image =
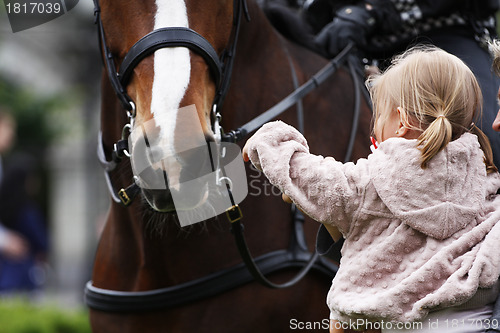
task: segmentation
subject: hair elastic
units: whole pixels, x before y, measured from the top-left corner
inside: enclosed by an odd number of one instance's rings
[[[440,115],[439,115],[434,119],[445,118],[446,118],[446,116],[442,114]]]

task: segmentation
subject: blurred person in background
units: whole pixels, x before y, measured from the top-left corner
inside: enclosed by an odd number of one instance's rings
[[[334,57],[351,41],[365,58],[381,60],[382,68],[385,60],[402,52],[410,46],[423,43],[431,44],[459,57],[472,69],[480,84],[484,100],[482,118],[477,124],[489,138],[493,149],[495,165],[500,169],[500,133],[494,131],[491,126],[497,113],[497,94],[500,84],[500,79],[492,72],[492,58],[488,51],[488,45],[496,35],[496,21],[495,14],[499,8],[499,0],[370,0],[364,1],[317,0],[308,2],[304,10],[305,20],[310,23],[315,45],[327,57]],[[330,4],[330,16],[325,16],[324,8]]]
[[[488,137],[492,145],[495,164],[500,169],[500,133],[494,131],[491,126],[497,113],[497,94],[500,84],[500,79],[492,72],[492,59],[487,46],[497,36],[495,14],[499,9],[499,0],[304,0],[268,0],[263,2],[263,7],[268,17],[278,30],[287,37],[328,58],[333,58],[343,50],[350,42],[355,46],[354,52],[361,58],[365,58],[384,70],[392,57],[415,45],[424,43],[434,45],[458,57],[470,67],[479,81],[484,99],[482,119],[476,124]]]
[[[39,179],[34,158],[24,154],[14,154],[7,156],[15,141],[16,123],[11,114],[4,110],[0,110],[0,242],[0,292],[35,291],[44,281],[44,265],[48,248],[48,238],[45,224],[42,213],[35,203],[33,198],[39,187]]]
[[[16,122],[10,113],[4,110],[0,110],[0,189],[3,184],[5,176],[5,157],[10,151],[15,142]],[[11,231],[2,225],[0,220],[0,252],[3,256],[12,258],[13,259],[20,259],[26,256],[28,251],[28,246],[24,238],[16,233]]]
[[[486,332],[491,333],[496,332],[500,332],[500,296],[497,301],[493,310],[493,315],[491,319],[491,325],[487,328]],[[500,40],[495,40],[490,46],[493,56],[493,69],[500,78]],[[497,132],[500,132],[500,108],[495,118],[492,125],[492,129]],[[496,108],[500,107],[500,88],[498,91],[498,98],[499,104]],[[500,190],[496,193],[500,194]]]

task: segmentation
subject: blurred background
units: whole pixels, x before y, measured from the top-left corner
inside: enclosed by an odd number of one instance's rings
[[[0,254],[0,333],[36,332],[78,332],[89,331],[83,299],[83,287],[90,278],[94,254],[110,200],[106,191],[104,178],[96,157],[97,135],[99,127],[101,62],[93,13],[93,3],[89,0],[82,0],[69,12],[49,22],[27,30],[13,33],[7,15],[5,6],[0,5],[0,113],[11,113],[15,137],[12,146],[0,153],[0,166],[11,160],[22,166],[21,183],[12,183],[0,196],[0,228],[14,229],[14,235],[23,236],[26,245],[37,250],[26,265],[30,281],[22,281],[18,259]],[[31,215],[25,219],[37,225],[38,234],[23,235],[23,228],[13,225],[11,213],[21,211],[24,204],[29,205]],[[5,324],[13,322],[16,316],[20,316],[23,329],[15,331]],[[6,279],[1,276],[10,268],[14,278]],[[58,321],[57,329],[50,323],[42,325],[43,320]],[[21,189],[22,204],[16,194]],[[6,180],[6,171],[0,170]],[[31,321],[27,323],[27,315]]]
[[[24,301],[34,305],[85,311],[83,303],[83,286],[90,278],[93,256],[97,243],[99,226],[101,226],[109,204],[109,199],[104,186],[104,179],[96,158],[97,134],[99,126],[101,61],[99,53],[92,1],[82,0],[68,13],[49,22],[27,30],[13,33],[4,6],[0,5],[0,112],[12,114],[14,121],[15,140],[11,148],[0,154],[2,161],[24,161],[22,165],[29,165],[29,177],[22,181],[27,190],[23,198],[28,200],[32,211],[30,223],[37,223],[40,232],[36,235],[26,236],[25,243],[35,242],[39,251],[34,254],[29,270],[30,281],[23,285],[16,285],[20,278],[13,282],[0,280],[0,303],[12,302],[13,295],[23,295]],[[0,198],[0,208],[11,212],[19,208],[13,194],[22,186],[14,184]],[[0,256],[0,274],[12,258],[5,259]],[[3,222],[0,213],[0,222],[10,229],[8,218]],[[14,227],[16,235],[22,236],[22,230]],[[3,315],[0,315],[0,333],[6,331],[1,328]],[[14,273],[18,270],[13,263],[11,268]]]

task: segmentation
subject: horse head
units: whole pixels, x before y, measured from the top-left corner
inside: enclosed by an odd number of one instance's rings
[[[125,98],[131,106],[129,111],[130,124],[124,129],[124,133],[130,131],[129,148],[135,183],[141,188],[142,196],[155,211],[171,213],[191,210],[207,202],[212,182],[208,180],[217,168],[218,145],[212,144],[218,141],[213,104],[221,84],[219,57],[230,43],[233,32],[233,8],[239,1],[199,0],[146,0],[130,3],[102,1],[102,23],[107,46],[117,65]],[[170,39],[171,44],[164,45],[164,39]],[[136,28],[129,29],[130,24]],[[150,8],[157,9],[153,13]]]

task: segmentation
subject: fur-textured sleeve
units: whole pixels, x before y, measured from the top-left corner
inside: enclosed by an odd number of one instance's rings
[[[276,121],[263,126],[248,142],[248,154],[251,161],[258,169],[262,170],[270,182],[291,198],[298,207],[311,217],[319,222],[335,225],[344,235],[348,233],[353,216],[361,201],[362,190],[359,190],[358,181],[360,168],[352,163],[343,164],[330,157],[317,156],[309,153],[309,148],[305,139],[296,129],[280,121]]]

